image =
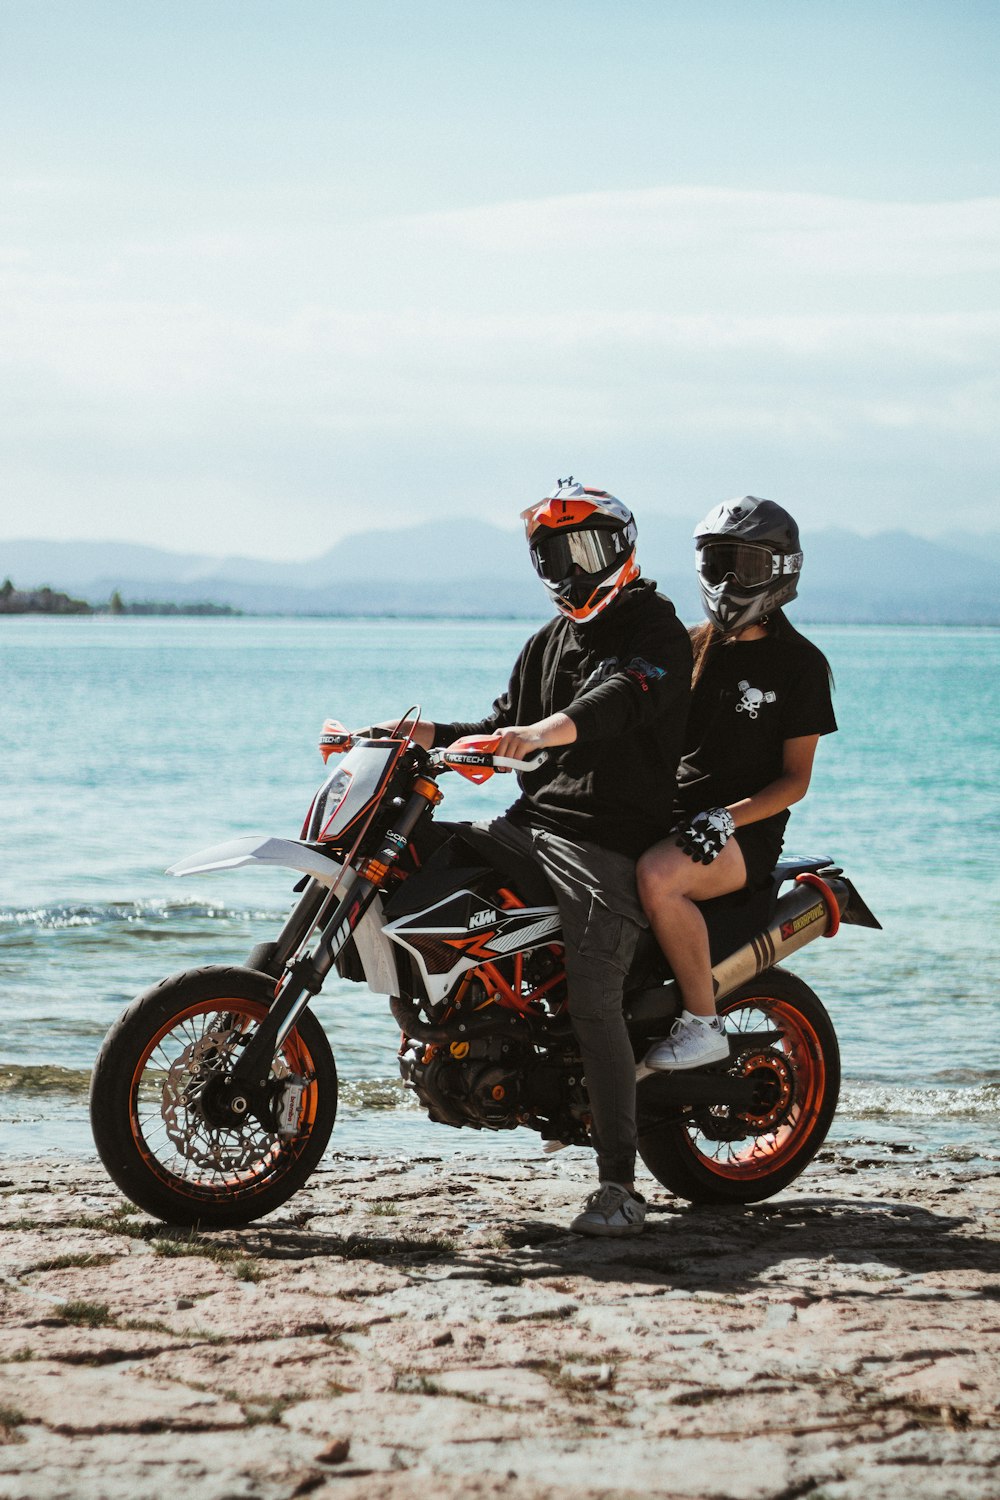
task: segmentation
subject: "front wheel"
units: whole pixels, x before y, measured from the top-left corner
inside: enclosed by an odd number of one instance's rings
[[[235,1122],[212,1107],[219,1085],[243,1051],[273,999],[273,981],[246,968],[206,967],[174,976],[136,998],[112,1027],[102,1046],[93,1072],[90,1100],[92,1130],[102,1162],[121,1191],[138,1206],[168,1223],[220,1227],[243,1225],[279,1207],[304,1184],[320,1160],[333,1129],[337,1106],[337,1074],[332,1050],[320,1024],[309,1011],[302,1015],[272,1063],[267,1089],[268,1106]]]
[[[775,967],[737,990],[719,1007],[731,1038],[737,1039],[730,1071],[754,1082],[754,1107],[740,1112],[725,1104],[689,1107],[639,1133],[639,1155],[657,1180],[672,1192],[695,1203],[754,1202],[768,1198],[792,1182],[810,1162],[826,1137],[839,1098],[840,1072],[839,1046],[830,1017],[816,994],[794,975]]]

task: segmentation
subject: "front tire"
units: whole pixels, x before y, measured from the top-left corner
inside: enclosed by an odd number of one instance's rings
[[[306,1010],[282,1046],[269,1075],[276,1100],[289,1089],[298,1121],[293,1134],[279,1134],[276,1125],[249,1115],[236,1124],[214,1123],[201,1097],[208,1083],[228,1071],[268,1009],[274,990],[273,980],[247,968],[207,967],[173,976],[135,999],[109,1031],[94,1066],[90,1099],[92,1131],[102,1162],[119,1189],[136,1205],[168,1223],[222,1228],[247,1224],[280,1206],[305,1183],[323,1155],[337,1115],[337,1074],[331,1047],[317,1019]]]
[[[729,1032],[740,1034],[740,1046],[729,1070],[758,1082],[759,1108],[739,1114],[728,1106],[687,1107],[643,1132],[641,1122],[641,1084],[639,1154],[656,1179],[671,1192],[694,1203],[750,1203],[769,1198],[793,1181],[814,1157],[827,1134],[836,1109],[840,1083],[839,1046],[830,1017],[816,994],[795,975],[774,967],[728,996],[719,1009]],[[754,1032],[781,1031],[781,1041],[754,1045]]]

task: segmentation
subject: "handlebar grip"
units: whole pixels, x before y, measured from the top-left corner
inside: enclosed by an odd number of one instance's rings
[[[530,757],[520,760],[507,757],[495,756],[491,757],[494,769],[527,772],[538,768],[548,760],[548,753],[544,749],[533,752]]]
[[[541,766],[549,758],[545,750],[536,751],[529,759],[521,760],[497,756],[484,746],[461,741],[450,748],[433,751],[433,758],[437,764],[459,772],[467,779],[477,784],[485,782],[496,772],[516,771],[529,772]]]

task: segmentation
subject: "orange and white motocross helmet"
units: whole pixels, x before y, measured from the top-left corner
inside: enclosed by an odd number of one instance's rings
[[[558,480],[555,489],[541,501],[522,512],[533,564],[559,611],[577,623],[586,623],[606,608],[640,571],[635,559],[636,525],[632,513],[620,500],[604,491],[583,487],[572,478]]]

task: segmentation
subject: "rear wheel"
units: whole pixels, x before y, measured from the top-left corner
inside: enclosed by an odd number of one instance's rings
[[[112,1179],[135,1204],[169,1223],[218,1227],[245,1224],[277,1208],[304,1184],[321,1158],[333,1128],[337,1105],[337,1074],[330,1044],[314,1015],[305,1012],[271,1064],[266,1105],[236,1121],[220,1105],[220,1086],[266,1013],[273,994],[273,981],[246,969],[212,967],[181,973],[135,999],[109,1032],[98,1056],[91,1083],[91,1123],[99,1154]]]
[[[658,1181],[675,1194],[696,1203],[753,1202],[770,1197],[793,1181],[812,1159],[825,1138],[837,1107],[840,1081],[839,1047],[833,1025],[818,996],[797,977],[775,967],[739,989],[719,1007],[729,1033],[740,1038],[730,1071],[755,1083],[754,1106],[742,1112],[726,1105],[687,1107],[643,1131],[641,1127],[641,1085],[639,1155]],[[780,1039],[767,1040],[764,1033],[781,1032]]]

